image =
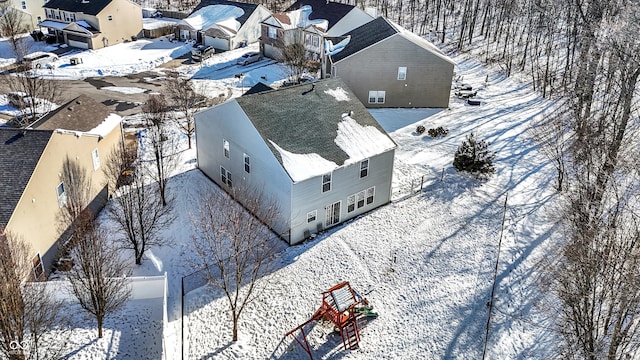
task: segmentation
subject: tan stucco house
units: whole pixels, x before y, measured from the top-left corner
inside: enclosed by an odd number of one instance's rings
[[[382,107],[428,107],[441,108],[448,107],[455,62],[426,40],[383,17],[380,17],[337,38],[331,39],[325,50],[327,55],[326,70],[331,77],[340,77],[366,106],[371,108]]]
[[[97,49],[131,40],[141,36],[143,26],[141,6],[129,0],[50,0],[43,5],[46,19],[39,23],[40,27],[47,28],[49,33],[57,36],[58,42],[67,44],[74,47],[88,49]]]
[[[65,104],[27,129],[0,128],[0,234],[9,233],[26,241],[32,249],[32,261],[36,278],[48,271],[58,255],[58,245],[67,241],[64,236],[65,230],[61,228],[59,214],[65,203],[69,185],[62,180],[63,162],[68,158],[74,161],[87,171],[91,179],[90,197],[92,201],[86,205],[93,210],[101,208],[107,202],[108,190],[102,168],[107,157],[113,148],[122,144],[121,117],[111,113],[107,107],[83,95]]]
[[[23,24],[28,31],[31,31],[37,28],[39,22],[45,19],[45,15],[43,7],[43,0],[9,0],[12,5],[12,7],[22,12],[21,18]]]

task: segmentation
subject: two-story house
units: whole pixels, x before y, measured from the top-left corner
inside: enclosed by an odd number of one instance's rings
[[[295,244],[324,229],[334,226],[390,202],[394,155],[396,144],[356,97],[340,79],[328,79],[309,84],[282,88],[278,90],[260,92],[235,98],[195,114],[198,168],[228,193],[239,187],[256,188],[277,201],[281,212],[280,218],[269,225],[291,244]]]
[[[107,107],[83,95],[68,102],[37,122],[27,129],[0,128],[0,222],[0,239],[4,233],[9,233],[26,241],[33,251],[32,257],[34,276],[38,278],[48,271],[58,255],[58,245],[65,242],[65,230],[61,226],[60,215],[61,209],[65,204],[71,184],[65,184],[63,177],[63,165],[66,159],[74,161],[82,168],[86,170],[91,180],[90,196],[91,202],[85,205],[96,211],[107,203],[108,191],[103,170],[104,162],[114,147],[122,145],[121,117],[111,113]]]
[[[58,42],[79,48],[88,49],[97,49],[131,40],[141,35],[143,26],[141,6],[129,0],[50,0],[43,5],[46,19],[39,23],[39,27],[46,27],[49,33],[56,35]]]

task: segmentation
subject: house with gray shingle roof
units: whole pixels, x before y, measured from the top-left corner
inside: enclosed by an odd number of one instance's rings
[[[58,42],[67,44],[74,47],[86,49],[97,49],[131,40],[142,35],[142,10],[140,5],[128,0],[48,0],[43,6],[46,18],[37,25],[48,29],[48,33],[56,36]]]
[[[226,0],[202,0],[194,9],[191,14],[180,22],[176,29],[176,37],[183,40],[192,39],[197,43],[213,47],[220,50],[229,50],[237,48],[244,44],[256,42],[260,36],[260,23],[272,13],[262,5]]]
[[[7,233],[25,240],[31,248],[35,276],[48,272],[58,256],[59,245],[67,242],[65,226],[60,219],[61,208],[65,205],[68,193],[74,191],[73,184],[66,184],[63,178],[63,163],[68,160],[74,162],[85,170],[91,182],[89,193],[90,202],[86,206],[94,212],[106,204],[108,190],[102,166],[113,149],[122,144],[121,117],[111,114],[105,106],[83,95],[66,103],[27,129],[0,128],[0,238]]]
[[[228,193],[237,188],[257,188],[278,202],[282,217],[269,225],[283,238],[291,244],[296,244],[318,232],[365,213],[390,201],[395,143],[350,90],[340,79],[328,79],[313,83],[257,93],[236,98],[202,111],[195,115],[198,168]]]
[[[327,72],[333,77],[340,77],[367,107],[448,107],[455,62],[427,40],[416,35],[387,19],[380,17],[345,34],[339,38],[329,39],[325,46]]]

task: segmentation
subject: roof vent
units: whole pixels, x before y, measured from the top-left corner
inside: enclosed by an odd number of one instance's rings
[[[69,111],[73,111],[73,107],[71,106],[69,106],[68,109]]]
[[[82,104],[81,100],[76,100],[76,104]]]

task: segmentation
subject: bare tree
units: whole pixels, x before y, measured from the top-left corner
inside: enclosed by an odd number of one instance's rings
[[[233,341],[237,341],[239,321],[243,311],[248,303],[254,298],[256,290],[260,285],[258,280],[270,267],[278,240],[264,223],[272,223],[278,218],[279,212],[276,203],[260,191],[240,187],[233,190],[231,195],[221,192],[214,193],[204,202],[194,226],[199,230],[193,239],[194,246],[197,256],[197,266],[207,269],[207,278],[210,284],[224,293],[228,301],[233,326],[232,331]]]
[[[175,153],[175,148],[172,138],[167,129],[168,121],[171,117],[168,112],[166,99],[161,95],[151,95],[142,108],[144,116],[151,125],[148,131],[154,158],[154,170],[149,172],[152,178],[157,182],[162,206],[167,206],[169,200],[166,193],[167,183],[172,171],[176,168],[178,157]]]
[[[26,55],[23,39],[20,35],[21,35],[29,31],[25,23],[25,13],[13,7],[11,1],[5,1],[0,3],[0,36],[8,38],[18,62]]]
[[[284,61],[288,66],[292,79],[296,84],[301,82],[300,81],[303,74],[307,64],[307,59],[305,47],[300,40],[285,46],[282,50],[282,57]]]
[[[173,221],[173,215],[169,206],[161,206],[158,202],[159,195],[158,186],[146,183],[142,172],[136,171],[131,177],[131,184],[122,186],[108,210],[111,217],[117,224],[118,230],[124,237],[120,240],[123,247],[134,251],[135,263],[139,265],[146,250],[153,246],[160,246],[170,244],[169,240],[161,237],[160,232]]]
[[[24,282],[30,279],[37,279],[43,274],[34,271],[33,266],[30,260],[31,250],[27,243],[18,236],[10,233],[0,231],[0,353],[4,358],[20,360],[29,359],[58,359],[64,350],[69,336],[68,319],[64,314],[64,305],[55,300],[54,296],[44,282]]]
[[[84,310],[96,318],[98,329],[98,337],[103,338],[103,323],[105,316],[122,308],[130,297],[131,291],[127,277],[132,271],[120,257],[118,249],[107,238],[106,234],[102,230],[88,225],[85,235],[81,238],[77,239],[74,247],[71,251],[71,256],[74,261],[74,265],[68,273],[68,278],[73,292]]]
[[[136,147],[123,145],[113,148],[104,162],[102,169],[110,193],[114,192],[122,185],[128,182],[128,180],[132,177],[134,170],[134,163],[137,157],[136,151],[137,151]]]
[[[180,130],[187,136],[188,142],[188,148],[192,149],[192,137],[195,132],[194,115],[198,108],[204,105],[206,101],[205,97],[197,93],[193,87],[193,83],[185,79],[177,77],[168,79],[165,87],[172,105],[176,107],[184,116],[184,121],[176,117],[174,119]]]
[[[23,65],[18,68],[22,71],[14,74],[0,75],[0,81],[8,91],[14,93],[21,97],[12,104],[18,108],[20,115],[14,119],[15,125],[22,128],[28,126],[50,112],[60,100],[60,82],[46,78],[33,72],[29,65]]]
[[[58,222],[61,232],[67,231],[69,236],[74,236],[76,232],[80,235],[84,234],[85,230],[84,228],[89,222],[93,220],[94,216],[88,208],[89,203],[91,202],[92,184],[89,174],[86,169],[82,168],[77,161],[73,160],[67,156],[63,162],[63,166],[61,171],[63,183],[65,188],[65,194],[64,205],[60,209]]]

